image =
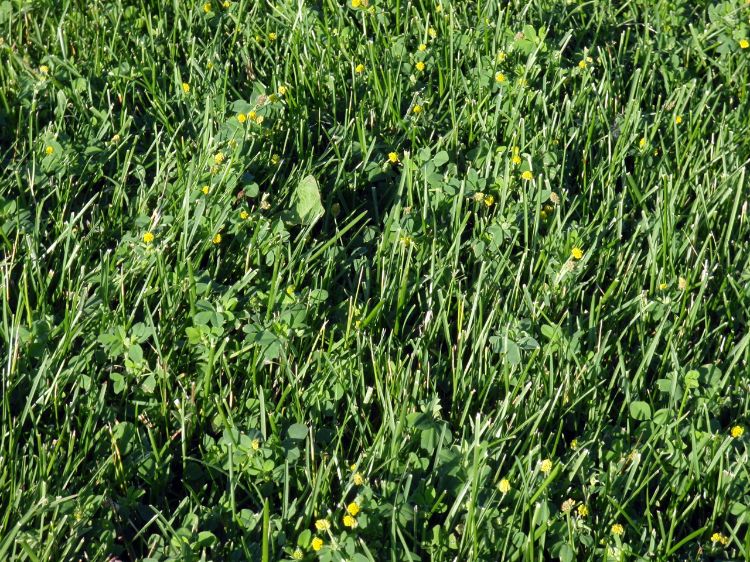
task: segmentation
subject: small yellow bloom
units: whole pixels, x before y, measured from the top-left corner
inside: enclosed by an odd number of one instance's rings
[[[505,75],[501,72],[497,72],[495,75],[495,79],[496,83],[502,83],[506,81],[506,79]]]
[[[220,244],[222,240],[222,237],[220,233],[216,233],[212,239],[213,244],[216,245]]]
[[[50,145],[47,145],[45,149],[45,153],[48,155],[52,155],[54,152],[54,147]]]
[[[231,6],[231,2],[229,0],[225,0],[222,5],[223,5],[224,8],[229,8]]]
[[[577,512],[580,517],[586,517],[589,513],[589,511],[586,505],[582,504],[580,504],[577,508]]]
[[[497,54],[497,61],[499,62],[503,62],[506,60],[507,56],[505,52],[503,51],[499,51]]]
[[[415,69],[416,67],[417,71],[422,72],[425,70],[425,63],[421,61],[420,61],[415,64]]]
[[[365,67],[364,65],[360,63],[355,67],[355,71],[357,74],[361,74],[365,71]]]
[[[315,526],[318,531],[328,531],[330,528],[330,522],[326,519],[319,519],[315,521]]]
[[[639,148],[644,149],[647,143],[647,141],[645,137],[642,137],[639,141]]]
[[[260,440],[256,438],[251,441],[251,448],[256,451],[259,450],[260,446]]]
[[[324,542],[321,538],[317,537],[314,537],[311,544],[313,550],[317,552],[318,551],[323,547]]]
[[[214,155],[214,161],[216,165],[218,165],[224,162],[225,158],[225,157],[222,152],[219,152]]]
[[[271,41],[275,41],[277,38],[277,34],[274,32],[270,32],[268,35],[268,39]]]
[[[574,499],[568,498],[570,499],[565,500],[562,505],[561,508],[564,513],[568,513],[572,510],[576,503]]]
[[[504,478],[499,483],[498,487],[501,493],[506,494],[510,491],[511,486],[509,480],[508,480]]]
[[[746,49],[750,47],[750,41],[747,41],[749,40],[743,38],[739,41],[739,45],[741,49]]]
[[[346,514],[343,518],[343,523],[345,527],[347,527],[352,528],[356,526],[356,520],[353,516]]]
[[[388,155],[388,160],[393,164],[395,164],[399,162],[399,156],[397,152],[390,152]]]
[[[145,244],[150,244],[154,241],[155,235],[151,232],[146,232],[143,236],[143,240]]]
[[[242,210],[239,215],[241,220],[247,220],[249,216],[249,214],[246,210]]]
[[[438,4],[435,9],[436,13],[441,13],[443,9],[441,4]]]
[[[576,450],[578,447],[578,443],[577,439],[574,438],[570,443],[570,447],[572,450]]]
[[[247,118],[251,120],[252,121],[256,121],[257,119],[257,115],[255,111],[251,111],[247,113]]]
[[[49,73],[49,67],[45,65],[41,65],[39,68],[39,72],[42,74],[46,74],[45,75]]]
[[[298,548],[294,550],[292,554],[292,558],[295,560],[303,560],[304,556],[304,552],[300,549]]]
[[[730,432],[732,437],[735,438],[740,438],[744,433],[744,428],[741,426],[737,425],[733,427],[732,427]]]
[[[274,165],[278,165],[280,161],[281,157],[277,154],[273,154],[271,157],[271,161]]]
[[[435,39],[437,36],[437,31],[432,27],[431,26],[428,30],[428,35],[433,39]]]
[[[616,536],[621,536],[624,532],[624,528],[621,524],[617,523],[616,523],[611,526],[611,533]]]
[[[351,4],[353,8],[360,8],[362,4],[362,0],[352,0]]]
[[[483,200],[484,204],[488,207],[491,207],[494,203],[495,200],[493,195],[486,195]]]
[[[208,195],[210,191],[210,187],[208,185],[204,185],[201,190],[204,195]]]
[[[422,52],[426,51],[427,48],[426,44],[422,43],[423,44],[419,44],[417,48],[418,50],[418,51]]]
[[[360,511],[360,506],[355,502],[351,502],[347,507],[346,509],[349,514],[353,516],[356,516]]]
[[[551,460],[549,459],[544,459],[540,464],[540,471],[545,474],[549,473],[552,469],[553,464]]]
[[[203,9],[205,13],[209,13],[212,11],[212,7],[210,2],[206,2],[203,6]]]
[[[511,159],[512,163],[515,165],[520,165],[522,161],[520,155],[516,154],[514,154]]]
[[[531,171],[527,170],[521,174],[522,179],[527,180],[525,181],[530,181],[534,179],[534,177]]]
[[[353,475],[353,483],[357,486],[361,486],[363,485],[365,481],[363,475],[358,472]]]
[[[423,109],[421,105],[417,104],[415,104],[412,110],[412,111],[414,114],[418,114],[422,112]]]
[[[679,277],[678,280],[678,288],[681,290],[685,290],[687,286],[687,280],[683,277]]]
[[[682,117],[679,115],[678,114],[675,118],[675,123],[678,125],[682,123]]]
[[[247,118],[246,114],[242,113],[239,113],[236,117],[239,122],[241,123],[245,123],[247,119]]]
[[[278,87],[278,93],[280,96],[284,96],[287,94],[288,90],[288,89],[286,86],[282,85]]]
[[[576,260],[580,260],[583,256],[583,251],[581,248],[577,247],[573,247],[571,251],[571,256]]]
[[[585,60],[581,60],[578,64],[578,67],[581,69],[585,69],[587,65],[586,61]]]
[[[730,539],[721,533],[717,532],[715,532],[711,537],[712,544],[713,543],[719,543],[725,546],[729,544],[730,540]]]
[[[262,124],[264,120],[264,116],[262,115],[257,115],[255,119],[256,124],[260,125],[261,124]]]
[[[668,284],[664,282],[663,282],[659,284],[659,289],[662,290],[662,291],[667,289],[668,288]]]

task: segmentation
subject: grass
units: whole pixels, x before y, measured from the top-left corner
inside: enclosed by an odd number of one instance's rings
[[[0,419],[0,560],[316,560],[324,561],[531,560],[750,560],[750,473],[748,469],[750,254],[747,163],[750,156],[750,3],[673,0],[484,2],[435,0],[177,2],[8,0],[0,2],[0,198],[2,385]]]

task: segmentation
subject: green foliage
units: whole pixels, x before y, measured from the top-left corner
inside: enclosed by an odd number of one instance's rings
[[[164,2],[0,0],[0,351],[0,560],[299,560],[317,561],[538,560],[702,560],[750,558],[750,475],[748,471],[750,247],[747,164],[750,158],[750,5],[741,0],[701,3],[673,0],[623,2],[373,0]]]

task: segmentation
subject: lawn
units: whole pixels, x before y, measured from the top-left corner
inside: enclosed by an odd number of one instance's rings
[[[743,0],[210,0],[1,0],[0,22],[0,561],[316,561],[320,562],[750,560],[750,177],[750,3]]]

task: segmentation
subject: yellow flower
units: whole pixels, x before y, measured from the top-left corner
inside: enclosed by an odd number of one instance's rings
[[[549,459],[544,459],[540,464],[540,468],[541,472],[546,474],[550,472],[552,469],[553,462]]]
[[[505,494],[509,492],[511,487],[510,484],[509,480],[505,479],[501,479],[499,483],[498,487],[501,493]]]
[[[208,195],[210,191],[210,187],[208,185],[204,185],[201,190],[204,195]]]
[[[54,152],[54,147],[50,145],[47,145],[45,149],[45,153],[48,155],[52,155]]]
[[[418,48],[418,51],[422,52],[426,51],[427,47],[426,44],[422,43],[423,44],[418,45],[417,50]]]
[[[154,234],[151,232],[146,232],[143,236],[143,242],[147,244],[151,244],[154,240]]]
[[[740,438],[744,433],[744,428],[741,426],[737,425],[733,427],[732,427],[730,432],[732,437],[735,438]]]
[[[360,506],[355,502],[353,502],[348,505],[346,509],[349,514],[353,516],[356,516],[360,511]]]
[[[247,119],[247,118],[246,114],[242,113],[239,113],[236,117],[239,122],[241,123],[245,123]]]
[[[349,515],[345,515],[343,518],[343,523],[345,527],[347,527],[352,528],[356,526],[356,520],[353,516]]]
[[[188,83],[184,82],[183,82],[181,86],[184,93],[189,93],[190,89],[190,85]]]
[[[581,248],[577,247],[573,247],[571,251],[571,256],[576,260],[580,260],[583,256],[583,251]]]
[[[494,203],[495,200],[493,195],[486,195],[483,200],[484,204],[488,207],[491,207]]]
[[[432,27],[431,26],[428,30],[428,35],[433,39],[435,39],[437,36],[437,31]]]
[[[255,119],[255,121],[258,125],[262,124],[264,120],[264,116],[262,115],[257,115]]]
[[[530,181],[534,179],[534,177],[531,171],[527,170],[521,174],[522,179],[527,180],[525,181]]]
[[[355,72],[358,74],[360,74],[364,72],[365,71],[365,67],[364,65],[360,63],[355,68]]]
[[[241,220],[246,220],[247,218],[248,220],[249,214],[246,210],[242,210],[239,215]]]
[[[287,95],[288,89],[286,86],[282,85],[278,87],[278,94],[281,96]]]
[[[231,2],[229,0],[225,0],[222,5],[223,5],[224,8],[229,8],[231,6]]]
[[[667,289],[668,288],[668,284],[664,282],[663,282],[659,284],[659,289],[662,290],[662,291]]]
[[[353,8],[360,8],[362,4],[362,0],[352,0],[351,4]]]
[[[399,156],[397,152],[390,152],[388,155],[388,160],[393,164],[395,164],[399,162]]]
[[[621,536],[624,532],[624,528],[621,524],[617,523],[616,523],[611,526],[611,533],[616,536]]]
[[[417,104],[415,104],[412,110],[414,114],[418,114],[422,112],[423,109],[421,105]]]
[[[719,543],[725,546],[728,545],[730,541],[728,537],[727,537],[721,533],[717,532],[715,532],[711,537],[712,544],[713,543]]]
[[[743,38],[739,41],[739,45],[741,49],[746,49],[750,47],[750,41],[747,41],[749,40]]]
[[[681,290],[685,290],[687,286],[687,280],[683,277],[679,277],[678,280],[678,288]]]
[[[273,154],[271,158],[271,161],[274,165],[278,165],[280,161],[281,157],[277,154]]]
[[[292,554],[292,558],[295,560],[303,560],[304,556],[304,552],[298,548],[294,550]]]
[[[503,51],[499,51],[497,54],[497,61],[499,62],[503,62],[506,60],[507,56],[505,52]]]
[[[435,9],[436,13],[441,13],[443,9],[441,4],[438,4]]]
[[[212,11],[212,7],[210,2],[206,2],[203,6],[203,9],[205,13],[209,13]]]
[[[561,508],[564,513],[568,513],[572,510],[576,503],[574,499],[568,498],[570,499],[565,500],[562,505]]]
[[[420,72],[424,71],[425,67],[425,63],[421,61],[420,61],[416,63],[415,68]]]
[[[578,443],[577,439],[574,438],[570,443],[570,447],[572,450],[576,450],[578,447]]]
[[[48,74],[49,70],[48,66],[44,65],[41,65],[39,68],[39,72],[42,74]]]
[[[317,552],[321,549],[324,543],[324,542],[321,538],[317,537],[314,537],[311,544],[313,550]]]
[[[678,114],[675,118],[675,123],[678,125],[682,123],[682,117],[679,115]]]
[[[216,233],[212,239],[213,244],[216,245],[220,244],[222,240],[222,237],[220,233]]]
[[[328,531],[330,528],[330,522],[326,519],[319,519],[315,521],[315,526],[318,531]]]
[[[260,440],[256,438],[251,441],[251,448],[256,451],[260,448]]]
[[[577,512],[580,517],[586,517],[589,513],[589,511],[586,505],[582,504],[580,504],[577,508]]]
[[[639,141],[639,148],[643,149],[646,146],[647,142],[646,138],[644,137],[642,137]]]
[[[520,165],[522,161],[521,157],[517,154],[514,154],[511,159],[512,163],[515,165]]]
[[[270,32],[268,35],[268,39],[271,41],[275,41],[277,38],[277,34],[274,32]]]
[[[222,152],[219,152],[214,155],[214,160],[215,164],[219,165],[220,164],[225,160],[225,158]]]
[[[495,79],[496,83],[501,83],[505,82],[506,78],[504,74],[501,72],[497,72],[495,75]]]
[[[257,115],[255,111],[251,111],[247,113],[247,118],[251,120],[252,121],[256,121],[257,117]]]
[[[578,67],[581,69],[585,69],[587,65],[586,61],[585,60],[581,60],[578,64]]]

